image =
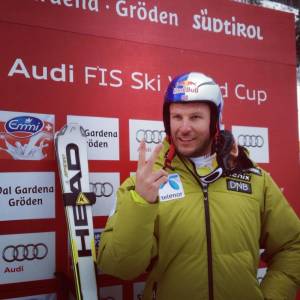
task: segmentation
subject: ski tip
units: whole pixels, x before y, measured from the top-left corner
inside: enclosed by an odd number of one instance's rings
[[[80,125],[82,124],[74,123],[67,123],[59,130],[54,134],[54,143],[56,151],[57,153],[60,144],[67,144],[73,141],[74,142],[78,143],[81,141],[86,140],[87,136],[85,132],[85,129]]]
[[[54,138],[55,140],[57,139],[59,135],[64,135],[67,129],[68,125],[69,124],[65,124],[61,129],[55,132]]]
[[[82,136],[86,137],[86,135],[85,130],[81,124],[77,123],[66,123],[61,129],[56,132],[54,138],[56,139],[61,135],[63,135],[67,133],[65,132],[71,133],[75,131],[75,132],[79,131]]]

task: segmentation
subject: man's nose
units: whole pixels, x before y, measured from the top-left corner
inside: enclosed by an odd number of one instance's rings
[[[183,118],[182,123],[180,127],[181,132],[186,133],[190,132],[191,130],[191,125],[189,121],[189,120],[184,119]]]

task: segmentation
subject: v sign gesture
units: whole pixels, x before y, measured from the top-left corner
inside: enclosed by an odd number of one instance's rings
[[[154,164],[157,157],[162,148],[162,144],[157,145],[151,155],[147,162],[145,157],[146,153],[146,146],[143,140],[140,145],[139,152],[139,158],[137,167],[136,178],[136,192],[148,202],[150,203],[154,203],[157,201],[158,193],[160,185],[166,182],[168,177],[168,173],[162,169],[155,171],[153,169]]]

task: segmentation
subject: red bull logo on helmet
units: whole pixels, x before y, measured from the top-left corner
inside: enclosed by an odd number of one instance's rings
[[[198,88],[196,84],[192,81],[186,80],[182,81],[177,82],[173,90],[173,94],[175,95],[177,94],[194,93],[198,93]]]

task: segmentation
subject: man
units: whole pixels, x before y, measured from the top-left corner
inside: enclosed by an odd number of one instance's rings
[[[236,147],[229,132],[220,132],[220,125],[223,102],[219,86],[210,78],[200,73],[192,72],[176,77],[170,84],[166,93],[164,105],[164,122],[167,138],[162,145],[157,146],[147,162],[145,158],[145,143],[141,143],[136,177],[130,178],[123,183],[118,192],[116,210],[108,221],[101,240],[98,264],[104,272],[125,279],[133,279],[145,271],[149,273],[147,279],[143,299],[172,300],[259,300],[264,299],[275,300],[294,299],[300,283],[300,224],[299,220],[270,176],[251,161],[242,147]],[[260,257],[260,249],[264,249],[263,258],[268,265],[268,272],[260,286],[257,280],[256,275]]]

